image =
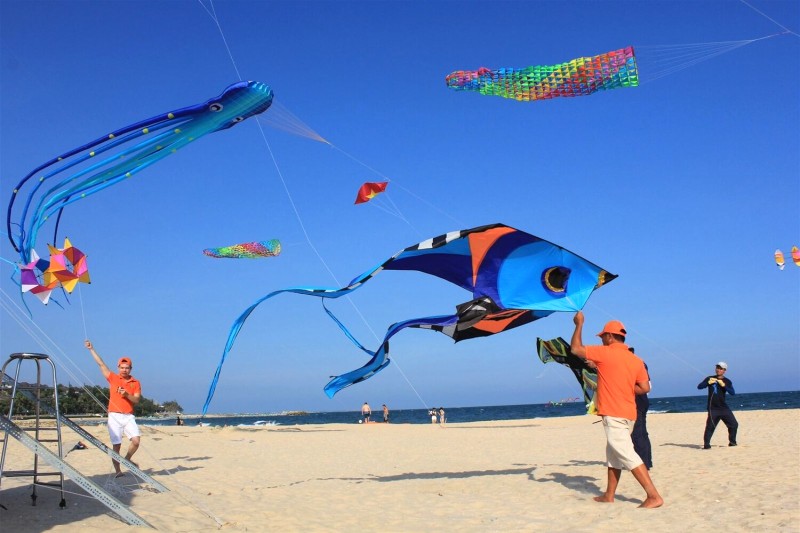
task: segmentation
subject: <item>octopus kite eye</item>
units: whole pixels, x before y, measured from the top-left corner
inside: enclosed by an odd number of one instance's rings
[[[219,112],[223,109],[223,105],[219,103],[214,103],[209,106],[209,110],[213,112]]]
[[[556,295],[565,293],[569,276],[571,271],[564,267],[552,267],[544,270],[542,277],[542,283],[549,292]]]

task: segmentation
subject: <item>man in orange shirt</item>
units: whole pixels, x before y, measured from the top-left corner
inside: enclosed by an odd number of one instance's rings
[[[134,417],[134,406],[141,400],[141,387],[140,382],[131,376],[132,363],[129,357],[121,357],[118,362],[118,374],[112,373],[94,349],[90,341],[86,340],[85,345],[100,368],[104,376],[109,383],[108,428],[110,439],[115,452],[120,453],[123,433],[129,440],[129,447],[125,457],[129,461],[139,447],[140,439],[140,432]],[[112,458],[113,465],[117,477],[122,475],[120,463]]]
[[[663,505],[663,500],[657,491],[643,462],[634,450],[631,435],[637,415],[636,410],[635,395],[647,393],[651,389],[643,361],[631,353],[625,343],[626,331],[622,323],[615,320],[608,322],[598,335],[602,341],[602,346],[584,346],[582,341],[583,313],[579,310],[574,317],[575,330],[572,336],[570,349],[573,354],[594,363],[597,367],[598,381],[597,391],[594,397],[598,415],[602,417],[607,440],[606,450],[608,473],[607,487],[604,495],[593,498],[599,502],[613,503],[622,469],[629,470],[646,492],[646,498],[640,507],[655,508]]]

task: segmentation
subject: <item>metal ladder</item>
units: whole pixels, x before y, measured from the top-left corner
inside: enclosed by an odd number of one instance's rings
[[[16,370],[13,384],[10,389],[9,407],[7,415],[7,420],[11,421],[14,413],[16,392],[28,392],[27,396],[33,396],[33,401],[35,417],[33,427],[29,430],[33,435],[33,439],[39,443],[57,443],[58,458],[63,460],[63,451],[61,435],[61,422],[59,408],[56,372],[54,365],[48,355],[35,353],[12,353],[0,371],[0,384],[6,373],[6,369],[12,362],[17,361]],[[39,470],[39,454],[34,454],[33,469],[26,470],[6,471],[4,467],[9,437],[9,431],[5,430],[2,440],[3,444],[0,456],[0,484],[3,477],[32,477],[33,481],[31,498],[32,505],[36,505],[37,496],[36,487],[41,486],[56,487],[60,489],[61,499],[58,507],[64,508],[66,504],[64,493],[64,473],[60,470],[43,472]],[[54,426],[42,426],[41,413],[42,392],[47,394],[55,408]],[[19,376],[23,361],[33,361],[36,365],[36,384],[19,384]],[[52,371],[52,390],[42,387],[42,361],[47,361]],[[58,476],[58,481],[52,482],[42,481],[38,478]],[[0,392],[5,392],[9,389],[4,388]],[[44,436],[50,433],[49,437]]]

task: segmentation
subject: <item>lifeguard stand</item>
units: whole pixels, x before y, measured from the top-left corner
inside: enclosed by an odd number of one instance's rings
[[[48,355],[35,353],[12,353],[0,371],[0,394],[10,393],[7,419],[11,421],[15,411],[16,392],[22,392],[31,399],[34,407],[33,426],[28,429],[37,443],[57,443],[58,458],[63,460],[63,453],[57,383],[55,366]],[[36,505],[37,495],[36,490],[37,486],[59,487],[61,497],[59,505],[62,509],[66,504],[64,496],[64,476],[62,471],[40,471],[39,455],[34,452],[33,468],[28,470],[6,471],[4,467],[10,430],[6,429],[2,436],[3,447],[0,457],[0,485],[3,477],[31,477],[33,481],[31,498],[32,505]],[[36,366],[36,382],[32,384],[18,382],[23,361],[33,361]],[[48,417],[48,425],[42,425],[41,408],[43,399],[53,402],[48,410],[55,409],[53,420]],[[52,371],[52,389],[42,386],[42,362],[49,364]],[[12,362],[17,362],[13,383],[8,384],[8,380],[3,379],[7,374],[6,369]],[[58,477],[56,482],[45,482],[39,478]],[[54,424],[49,424],[50,419]]]

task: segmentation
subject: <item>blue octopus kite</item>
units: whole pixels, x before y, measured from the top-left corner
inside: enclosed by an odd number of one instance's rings
[[[119,129],[64,154],[43,164],[24,177],[14,189],[8,207],[6,224],[8,237],[24,265],[30,262],[40,228],[52,215],[57,214],[53,240],[55,242],[62,211],[66,206],[128,178],[204,135],[229,128],[249,117],[262,113],[270,107],[274,94],[269,86],[259,82],[238,82],[225,89],[222,94],[203,103],[156,116]],[[18,218],[12,219],[16,200],[24,185],[35,178],[35,184],[25,201]]]

